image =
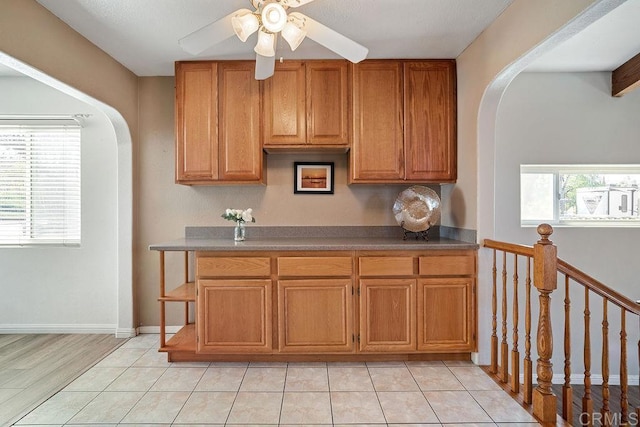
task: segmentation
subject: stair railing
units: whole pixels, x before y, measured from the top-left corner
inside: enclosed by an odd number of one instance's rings
[[[584,373],[584,391],[579,421],[580,425],[637,425],[640,419],[640,404],[633,410],[629,410],[627,327],[627,316],[637,317],[640,332],[640,302],[635,302],[603,284],[557,257],[557,249],[549,238],[553,231],[550,225],[542,224],[536,229],[541,238],[532,246],[485,240],[484,247],[493,250],[492,281],[492,312],[491,363],[488,369],[504,386],[517,395],[520,401],[543,423],[556,424],[558,402],[552,388],[553,372],[552,359],[554,343],[552,325],[560,320],[551,317],[551,295],[556,290],[559,277],[564,279],[564,317],[563,321],[564,381],[562,386],[561,417],[569,423],[573,422],[573,389],[571,385],[571,308],[570,285],[575,284],[581,286],[584,296],[583,320],[584,324],[583,351]],[[592,314],[590,297],[595,295],[602,299],[602,319],[601,323],[602,345],[601,353],[602,391],[602,406],[596,413],[592,394],[591,365],[591,321]],[[619,343],[620,365],[620,393],[619,412],[612,414],[610,406],[609,378],[610,326],[609,309],[610,305],[620,310],[620,339]],[[537,358],[536,363],[537,382],[533,382],[533,366],[531,350],[532,306],[531,290],[532,284],[539,291],[536,333]],[[524,324],[524,356],[519,351],[520,323]],[[520,296],[524,292],[524,320],[520,320],[521,303]],[[512,329],[511,347],[508,338],[509,325]],[[501,319],[501,337],[498,336],[498,323]],[[638,344],[638,358],[640,366],[640,338]],[[519,275],[519,271],[524,271],[524,282]],[[511,285],[509,278],[509,265],[511,265]]]

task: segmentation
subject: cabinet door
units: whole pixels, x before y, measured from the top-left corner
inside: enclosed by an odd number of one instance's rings
[[[272,287],[271,280],[261,279],[252,280],[198,280],[197,308],[198,312],[197,335],[197,351],[201,353],[256,353],[272,351]]]
[[[305,99],[305,64],[300,61],[289,61],[282,63],[276,63],[274,75],[264,81],[264,143],[265,147],[283,145],[298,145],[307,143],[306,126]]]
[[[360,351],[383,352],[414,351],[416,347],[416,281],[412,279],[367,279],[360,281]]]
[[[341,145],[348,146],[349,142],[348,71],[348,65],[346,61],[308,61],[306,65],[306,85],[307,135],[308,143],[314,145]]]
[[[351,173],[350,182],[389,182],[404,180],[403,117],[402,64],[398,61],[366,61],[353,65],[353,136],[350,160]]]
[[[406,175],[406,180],[446,182],[456,181],[456,118],[455,61],[417,61],[404,63],[404,136]]]
[[[461,351],[473,351],[475,345],[473,323],[475,318],[472,301],[473,278],[429,278],[418,280],[418,350],[438,352]]]
[[[192,63],[176,63],[176,183],[189,183],[193,181],[212,181],[218,179],[218,144],[217,121],[218,114],[217,81],[217,64],[210,62],[196,62]]]
[[[314,352],[350,352],[354,351],[353,310],[352,284],[351,279],[311,279],[309,280],[284,280],[278,281],[278,314],[279,348],[280,352],[293,353]]]
[[[262,182],[263,168],[263,159],[260,130],[260,96],[259,83],[255,80],[254,73],[255,62],[250,61],[219,62],[218,69],[219,77],[218,86],[220,119],[219,140],[220,148],[219,179],[224,181],[249,182]]]

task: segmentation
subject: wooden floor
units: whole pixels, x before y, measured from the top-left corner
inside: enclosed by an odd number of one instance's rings
[[[25,335],[0,335],[0,426],[10,425],[60,390],[126,341],[126,339],[117,339],[113,335],[57,334],[29,334]]]
[[[584,386],[580,385],[572,385],[573,391],[573,417],[572,426],[580,426],[586,423],[580,421],[580,415],[582,412],[582,398],[584,395]],[[612,416],[620,417],[620,394],[621,390],[619,386],[609,386],[610,390],[609,405]],[[629,408],[629,414],[635,412],[636,408],[640,407],[640,403],[639,386],[629,386],[628,394]],[[591,395],[593,402],[594,412],[600,412],[603,404],[602,395],[602,386],[591,386]],[[559,398],[558,414],[561,415],[562,409],[561,398],[562,400],[562,385],[553,385],[552,387],[554,392]],[[637,415],[634,415],[632,420],[632,425],[638,425]],[[617,418],[618,422],[619,425],[619,418]]]

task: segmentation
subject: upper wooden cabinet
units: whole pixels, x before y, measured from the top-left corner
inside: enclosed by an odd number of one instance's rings
[[[263,149],[268,152],[295,150],[309,152],[346,151],[350,150],[349,183],[377,184],[398,183],[436,183],[455,182],[457,176],[456,161],[456,73],[454,60],[369,60],[354,64],[341,60],[313,60],[276,63],[274,75],[263,82],[254,79],[255,61],[210,61],[176,62],[176,182],[183,184],[252,184],[265,182]]]
[[[387,60],[372,60],[354,64],[352,77],[353,91],[353,138],[350,159],[350,183],[383,183],[454,182],[457,176],[456,163],[456,85],[455,60],[423,60],[419,61]]]
[[[263,183],[263,158],[261,145],[260,110],[260,87],[254,76],[254,61],[240,61],[220,62],[203,61],[203,62],[176,62],[176,182],[183,184],[248,183]]]
[[[218,178],[218,143],[217,120],[218,116],[217,79],[217,63],[207,62],[195,62],[193,63],[176,63],[176,157],[176,181],[180,183],[188,183],[200,181],[212,181]]]
[[[404,117],[405,179],[415,181],[448,182],[455,181],[457,176],[456,159],[456,74],[454,61],[418,61],[404,63]]]
[[[353,137],[351,155],[351,182],[369,182],[382,181],[389,182],[402,181],[404,177],[404,163],[402,85],[402,64],[397,61],[366,61],[353,66]]]
[[[338,148],[346,151],[349,146],[349,112],[348,63],[344,61],[287,61],[283,63],[276,63],[275,74],[264,82],[264,148],[267,150],[311,148]]]

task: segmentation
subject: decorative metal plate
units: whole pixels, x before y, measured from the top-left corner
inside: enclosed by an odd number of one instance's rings
[[[398,196],[393,206],[393,213],[398,224],[406,230],[413,232],[419,232],[426,231],[440,219],[440,208],[441,202],[436,192],[428,187],[416,185],[401,192]]]

